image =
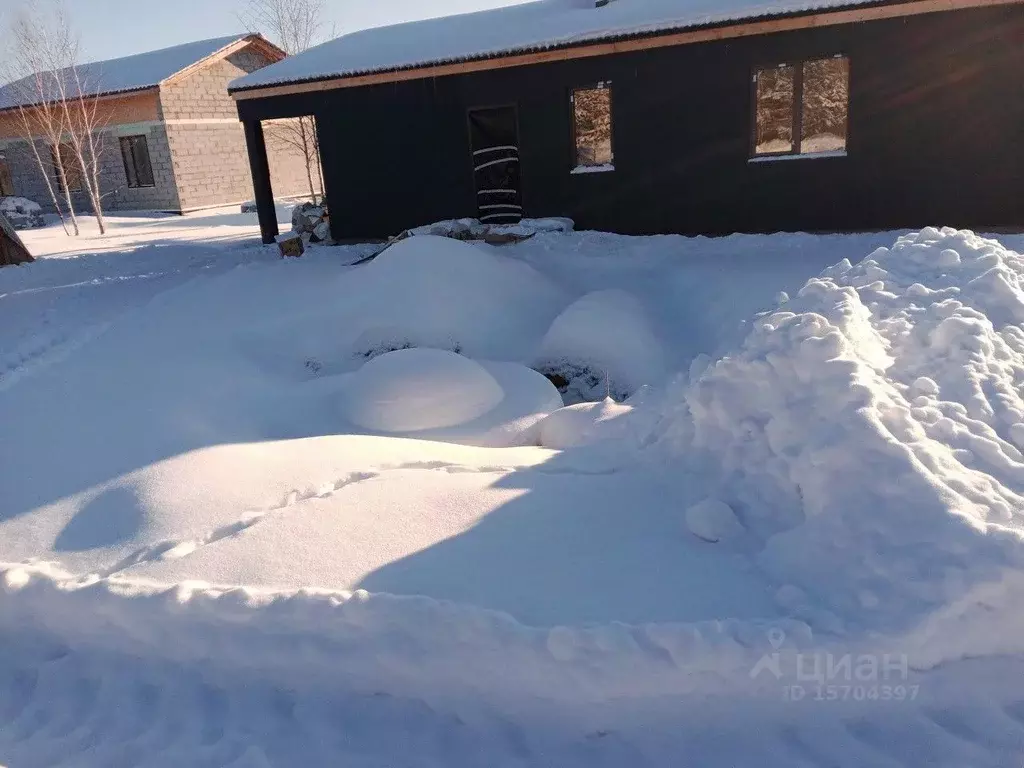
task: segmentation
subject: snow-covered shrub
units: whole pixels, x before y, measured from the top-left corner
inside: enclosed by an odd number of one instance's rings
[[[548,377],[564,394],[567,403],[599,400],[609,396],[617,400],[623,400],[642,385],[660,382],[665,374],[664,353],[640,301],[625,291],[612,289],[589,293],[570,305],[556,318],[542,341],[539,353],[533,367]]]
[[[613,382],[608,374],[602,369],[597,369],[565,359],[541,360],[533,365],[533,369],[545,376],[559,390],[566,405],[597,402],[605,398],[620,402],[629,397],[630,392],[617,381]]]
[[[345,283],[346,316],[359,318],[356,324],[343,330],[351,334],[350,351],[362,354],[387,345],[455,349],[474,357],[511,360],[527,358],[564,301],[562,291],[531,267],[504,255],[506,250],[427,235],[403,239],[382,252],[377,258],[353,271]]]
[[[26,198],[20,197],[0,197],[0,211],[8,220],[15,229],[39,228],[45,226],[45,219],[40,205]]]

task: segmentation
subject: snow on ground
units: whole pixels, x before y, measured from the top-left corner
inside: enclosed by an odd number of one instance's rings
[[[67,239],[53,227],[25,235],[39,262],[0,272],[0,630],[0,765],[675,765],[683,754],[702,765],[1008,765],[1020,755],[1024,702],[1012,682],[1022,669],[1024,588],[1019,519],[1023,491],[1024,237],[989,240],[951,230],[845,236],[623,237],[597,233],[545,233],[508,247],[416,236],[355,267],[367,247],[311,248],[303,258],[284,260],[255,240],[255,215],[225,212],[181,218],[125,217],[113,220],[110,238]],[[587,354],[621,351],[639,389],[626,404],[602,402],[559,409],[552,384],[528,368],[551,335]]]
[[[223,209],[186,216],[116,216],[107,218],[108,235],[100,237],[94,219],[81,219],[82,236],[70,238],[56,225],[21,233],[31,254],[39,258],[31,270],[6,270],[0,280],[0,393],[34,368],[61,358],[105,330],[110,322],[130,308],[141,306],[159,293],[203,275],[221,272],[235,265],[271,256],[260,249],[253,231],[255,215],[238,215]],[[278,217],[287,220],[287,210],[281,209]]]

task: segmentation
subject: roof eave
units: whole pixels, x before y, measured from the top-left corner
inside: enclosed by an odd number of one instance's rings
[[[159,88],[158,84],[147,85],[83,95],[84,99],[102,99],[106,100],[137,95],[141,93],[152,92],[158,92]],[[20,104],[7,107],[0,107],[0,115],[2,115],[22,109],[30,110],[40,107],[44,102],[38,101],[32,103]]]
[[[877,0],[870,2],[850,2],[828,8],[756,16],[711,23],[681,25],[652,30],[543,45],[527,46],[483,54],[373,70],[363,70],[254,85],[229,87],[228,93],[237,100],[281,95],[287,90],[298,92],[349,87],[369,84],[368,80],[381,83],[453,74],[450,69],[464,67],[466,71],[477,71],[553,60],[601,55],[618,52],[615,48],[651,48],[749,35],[728,33],[736,30],[751,29],[750,35],[785,31],[788,23],[793,29],[920,14],[982,7],[1021,4],[1024,0]],[[494,66],[478,66],[497,61],[512,62]],[[692,39],[672,40],[692,35]]]

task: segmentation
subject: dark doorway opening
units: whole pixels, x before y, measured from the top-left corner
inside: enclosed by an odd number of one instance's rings
[[[516,108],[512,106],[471,109],[468,115],[478,214],[480,221],[495,224],[517,224],[523,215],[520,187],[520,167]]]

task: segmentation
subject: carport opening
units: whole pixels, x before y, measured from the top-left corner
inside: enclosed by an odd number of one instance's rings
[[[310,114],[297,117],[262,121],[272,188],[276,198],[307,199],[318,205],[323,199],[324,185],[315,117]]]

